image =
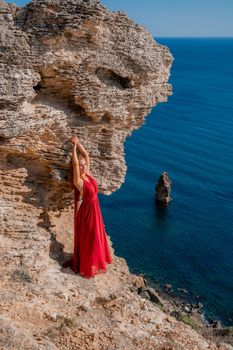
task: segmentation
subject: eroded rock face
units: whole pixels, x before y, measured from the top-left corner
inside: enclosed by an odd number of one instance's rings
[[[0,164],[1,196],[0,200],[1,246],[0,325],[1,329],[0,348],[15,349],[125,349],[163,348],[174,345],[176,349],[216,349],[216,347],[173,318],[167,316],[155,306],[130,291],[131,286],[139,288],[141,282],[130,273],[124,260],[116,257],[112,248],[113,263],[106,273],[88,281],[60,266],[71,255],[73,248],[73,224],[72,189],[69,183],[69,165],[71,153],[70,136],[76,133],[90,153],[92,172],[98,183],[100,191],[109,193],[119,188],[125,177],[124,146],[125,138],[141,125],[153,105],[166,100],[172,89],[167,83],[172,57],[168,49],[156,43],[143,27],[137,25],[122,13],[111,13],[97,1],[61,0],[36,0],[23,9],[0,1]]]
[[[123,146],[126,137],[135,129],[141,126],[145,117],[156,103],[166,100],[171,91],[171,87],[167,82],[173,57],[167,48],[156,43],[143,27],[139,26],[122,13],[111,13],[97,1],[71,0],[35,0],[23,9],[1,2],[1,50],[0,83],[1,126],[0,130],[1,142],[1,154],[24,159],[20,162],[30,163],[31,158],[43,169],[43,173],[53,192],[56,186],[60,193],[65,192],[70,158],[70,136],[74,133],[79,135],[81,140],[89,151],[92,159],[92,172],[99,182],[100,191],[110,193],[118,188],[124,180],[126,170]],[[51,193],[45,193],[46,203],[51,206]],[[4,164],[8,165],[8,160],[4,159]]]

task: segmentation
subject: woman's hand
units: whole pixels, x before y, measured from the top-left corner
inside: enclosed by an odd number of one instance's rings
[[[78,137],[74,135],[73,137],[72,135],[71,141],[73,146],[78,146],[76,145],[80,142],[79,141]]]

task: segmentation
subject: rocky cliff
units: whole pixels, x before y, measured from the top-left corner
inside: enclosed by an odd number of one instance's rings
[[[129,273],[125,260],[115,256],[112,248],[113,262],[106,274],[87,280],[75,275],[68,269],[61,269],[61,263],[72,253],[73,217],[72,198],[73,194],[69,182],[70,138],[73,133],[78,135],[90,154],[92,174],[96,178],[101,192],[110,193],[118,189],[124,180],[126,169],[124,158],[124,140],[136,129],[140,127],[153,105],[166,100],[171,91],[168,81],[172,57],[168,49],[156,43],[143,27],[136,24],[122,12],[112,13],[95,0],[36,0],[23,8],[0,1],[0,165],[1,191],[0,208],[1,232],[0,345],[1,349],[144,349],[217,349],[215,345],[205,340],[189,327],[167,315],[152,303],[142,298],[132,290],[143,285],[143,280]]]

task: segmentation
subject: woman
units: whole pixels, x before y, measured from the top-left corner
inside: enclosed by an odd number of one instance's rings
[[[90,161],[89,156],[84,147],[79,142],[77,136],[73,136],[71,140],[73,147],[72,156],[73,170],[74,198],[74,253],[72,261],[72,267],[73,271],[87,278],[93,277],[97,274],[106,272],[106,263],[112,263],[109,247],[99,204],[98,197],[98,189],[97,184],[93,177],[90,174]],[[77,157],[77,148],[82,156]]]

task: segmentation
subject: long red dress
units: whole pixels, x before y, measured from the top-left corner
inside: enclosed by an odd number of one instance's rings
[[[77,213],[77,201],[79,197],[79,192],[75,186],[74,192],[74,253],[72,263],[73,271],[87,278],[93,277],[97,274],[106,272],[106,263],[110,264],[112,261],[108,244],[107,236],[105,230],[97,193],[98,193],[98,187],[96,182],[91,175],[86,174],[89,181],[83,179],[83,201]]]

